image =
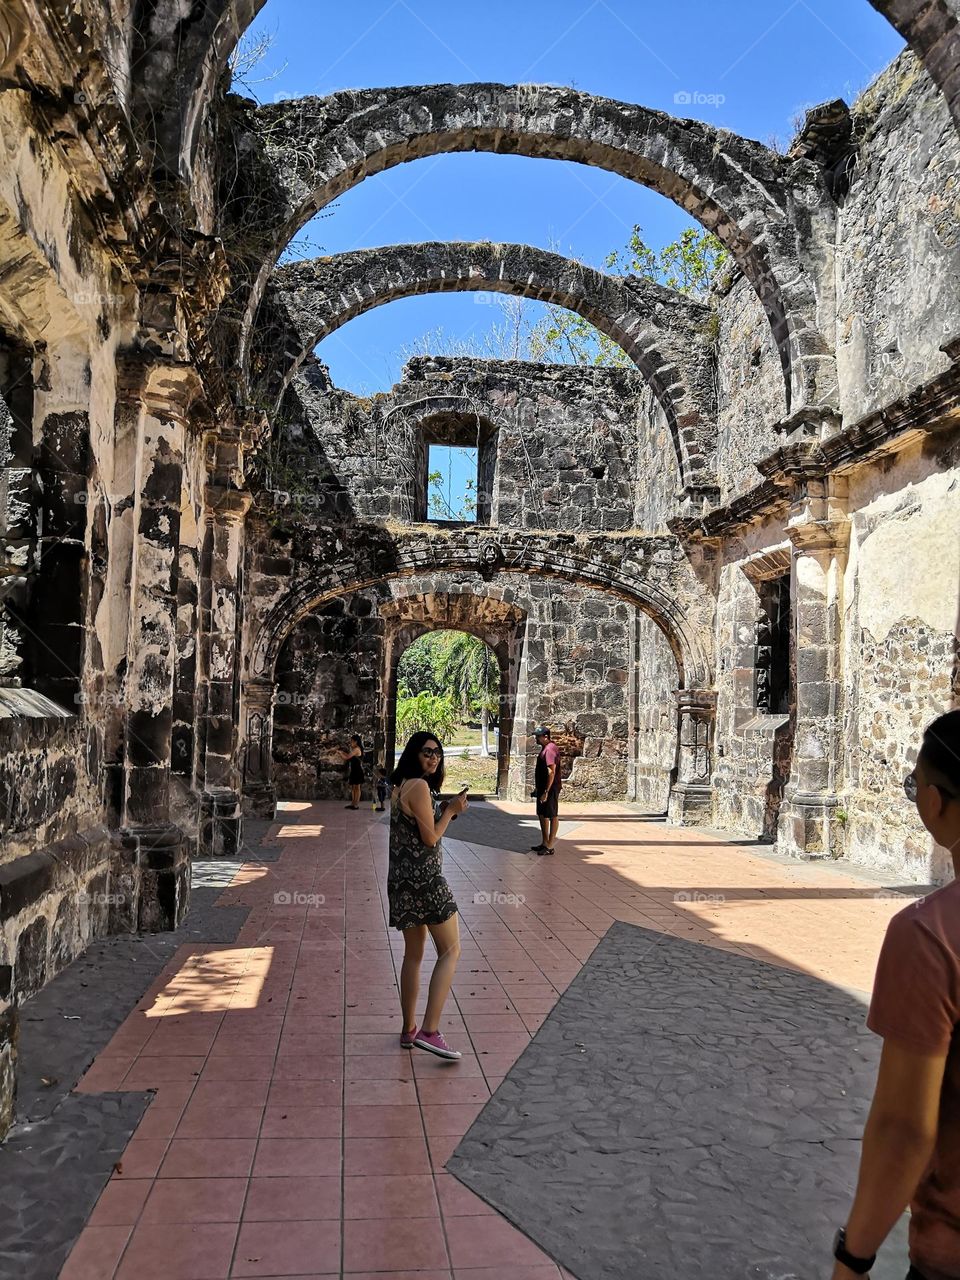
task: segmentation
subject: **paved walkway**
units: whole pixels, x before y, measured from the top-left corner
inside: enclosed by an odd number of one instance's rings
[[[217,1280],[221,1277],[349,1277],[356,1280],[554,1280],[567,1275],[526,1237],[443,1170],[458,1142],[610,924],[618,919],[804,971],[849,989],[867,991],[886,920],[906,901],[870,881],[817,864],[784,864],[698,833],[643,820],[621,805],[566,807],[566,821],[577,822],[550,859],[450,839],[447,871],[462,911],[463,955],[443,1031],[465,1054],[455,1065],[399,1049],[396,974],[399,940],[385,925],[386,825],[381,815],[324,804],[287,803],[269,837],[280,851],[276,862],[241,866],[219,902],[250,909],[235,945],[182,946],[82,1079],[79,1091],[157,1090],[61,1274],[67,1280]],[[527,812],[519,805],[497,804],[504,813]]]

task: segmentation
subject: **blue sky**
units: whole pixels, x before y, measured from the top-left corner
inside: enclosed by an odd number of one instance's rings
[[[241,91],[266,102],[287,96],[391,85],[484,81],[559,84],[700,119],[767,142],[773,134],[787,141],[796,112],[838,96],[851,100],[903,48],[899,36],[865,0],[656,0],[488,0],[482,7],[445,0],[367,0],[333,6],[313,0],[269,0],[252,31],[273,34],[274,44]],[[690,220],[669,200],[608,172],[570,163],[479,153],[425,158],[374,176],[348,192],[304,230],[304,256],[425,239],[518,241],[570,253],[599,267],[609,250],[623,247],[634,223],[641,223],[647,242],[656,249],[676,238]],[[387,389],[398,379],[404,359],[438,329],[447,341],[483,344],[483,335],[503,319],[498,300],[487,294],[449,294],[399,300],[357,318],[317,347],[338,386],[363,394]],[[710,97],[699,106],[677,106],[674,95],[684,92]]]

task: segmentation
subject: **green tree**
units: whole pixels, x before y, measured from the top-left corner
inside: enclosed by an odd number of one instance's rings
[[[445,651],[449,646],[455,633],[435,630],[417,637],[402,654],[398,667],[398,691],[405,696],[426,692],[440,696],[448,691],[441,674]]]
[[[413,733],[423,731],[434,734],[442,742],[444,737],[449,738],[455,730],[457,721],[456,711],[449,696],[422,692],[412,696],[402,691],[397,702],[396,732],[398,744],[406,741]]]
[[[643,240],[641,226],[636,224],[625,250],[612,253],[605,259],[605,266],[621,275],[633,275],[652,280],[699,300],[706,297],[714,273],[729,257],[728,252],[716,236],[700,227],[687,227],[677,240],[667,245],[658,253],[650,249]]]
[[[489,735],[491,716],[496,716],[499,709],[500,675],[499,663],[490,648],[479,638],[467,633],[457,633],[443,657],[441,675],[452,701],[459,704],[462,721],[467,720],[472,713],[480,713],[482,739],[481,756],[490,756]]]
[[[678,239],[656,253],[644,241],[641,227],[637,223],[625,248],[607,255],[604,266],[621,276],[640,276],[702,301],[706,297],[713,274],[728,259],[729,253],[713,234],[699,227],[689,227],[683,231]],[[529,333],[529,358],[536,361],[611,367],[627,367],[632,363],[620,347],[581,316],[551,304],[546,314]]]

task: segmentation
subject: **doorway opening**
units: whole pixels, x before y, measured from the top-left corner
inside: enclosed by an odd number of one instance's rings
[[[443,791],[455,791],[466,784],[473,794],[493,795],[497,793],[500,751],[502,670],[496,654],[481,638],[463,631],[437,630],[422,634],[412,641],[402,653],[397,667],[395,720],[396,756],[397,760],[411,734],[423,729],[435,734],[444,747],[446,776]]]

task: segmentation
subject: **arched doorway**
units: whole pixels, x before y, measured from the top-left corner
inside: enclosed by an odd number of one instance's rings
[[[490,679],[490,693],[496,684],[496,743],[491,745],[496,765],[490,769],[489,793],[502,796],[506,793],[517,693],[517,685],[526,619],[524,610],[493,596],[454,592],[404,595],[383,605],[380,611],[385,623],[384,644],[385,687],[384,730],[387,758],[392,759],[392,752],[402,750],[403,722],[398,734],[397,704],[401,686],[401,665],[404,657],[422,637],[435,635],[466,636],[483,645],[496,668],[496,680]],[[474,782],[466,768],[459,767],[465,781]],[[463,711],[463,704],[453,712],[455,722]],[[461,732],[458,736],[468,739],[470,735]],[[455,732],[464,723],[455,723]],[[460,648],[469,652],[469,645]]]
[[[504,674],[499,657],[485,641],[468,632],[444,629],[424,632],[411,641],[399,657],[396,672],[396,700],[391,710],[396,739],[395,758],[399,757],[410,734],[422,729],[434,732],[445,748],[445,790],[455,791],[466,785],[472,794],[495,795],[498,791],[498,758],[501,717],[505,701]]]

